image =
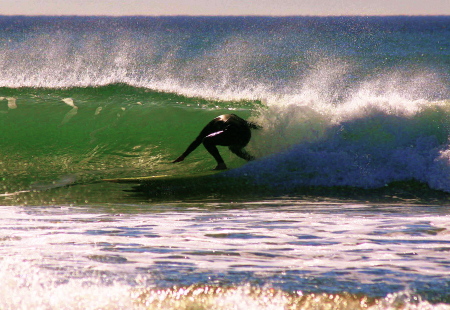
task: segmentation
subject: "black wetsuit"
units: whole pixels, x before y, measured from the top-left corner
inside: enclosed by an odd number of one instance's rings
[[[211,155],[214,157],[218,164],[224,163],[224,162],[216,146],[228,146],[231,152],[248,161],[255,159],[243,149],[248,143],[251,137],[251,133],[250,128],[256,129],[260,127],[245,120],[234,114],[225,114],[217,117],[207,124],[197,137],[181,156],[186,157],[202,143]]]

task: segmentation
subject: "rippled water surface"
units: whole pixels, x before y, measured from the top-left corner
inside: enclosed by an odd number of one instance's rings
[[[55,292],[59,290],[78,307],[82,305],[68,294],[67,289],[82,290],[89,300],[96,289],[110,304],[109,289],[118,289],[123,294],[139,289],[143,291],[138,298],[149,298],[151,289],[197,286],[197,290],[212,286],[216,298],[225,294],[234,294],[247,288],[255,300],[260,300],[254,290],[274,288],[278,294],[343,294],[359,294],[365,298],[385,299],[391,294],[412,294],[419,300],[444,302],[449,300],[450,248],[448,207],[442,206],[347,204],[337,203],[315,203],[292,200],[279,200],[250,203],[177,203],[137,205],[117,205],[49,207],[1,207],[0,212],[1,259],[2,286],[19,294],[6,297],[2,306],[16,305],[31,293],[36,306],[50,303],[42,288]],[[136,303],[136,297],[120,297],[122,303]],[[264,306],[273,307],[274,298]],[[216,292],[217,288],[222,288],[224,294]]]

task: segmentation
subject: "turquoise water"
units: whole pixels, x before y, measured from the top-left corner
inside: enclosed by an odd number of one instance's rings
[[[0,232],[2,308],[97,309],[123,308],[224,309],[236,308],[273,309],[329,309],[448,308],[448,243],[450,175],[449,127],[450,101],[450,19],[446,17],[286,17],[4,17],[0,17],[0,174],[1,228]],[[172,164],[210,119],[225,113],[233,113],[260,124],[247,148],[258,160],[247,163],[221,147],[220,151],[231,170],[206,178],[190,178],[162,184],[116,184],[103,179],[165,175],[181,177],[210,171],[216,163],[201,146],[182,163]]]

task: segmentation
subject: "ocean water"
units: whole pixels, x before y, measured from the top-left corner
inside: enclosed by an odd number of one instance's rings
[[[34,17],[0,16],[0,263],[0,309],[450,309],[450,142],[450,17]],[[248,164],[221,147],[220,151],[230,169],[215,176],[188,178],[211,170],[216,163],[201,146],[182,163],[172,164],[209,120],[223,113],[234,113],[261,125],[246,149],[258,158]],[[164,175],[182,177],[175,182],[136,184],[109,183],[103,179]]]

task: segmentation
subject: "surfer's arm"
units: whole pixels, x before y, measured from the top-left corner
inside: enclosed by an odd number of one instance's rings
[[[171,163],[175,163],[183,161],[185,158],[182,154],[181,156],[180,156]]]
[[[201,144],[204,138],[203,134],[203,130],[198,137],[191,143],[183,154],[173,161],[173,163],[181,162],[182,161],[193,151]]]
[[[204,137],[200,135],[192,142],[186,150],[181,156],[184,157],[186,157],[192,152],[201,144]]]
[[[192,142],[183,154],[173,161],[173,163],[181,162],[182,161],[193,151],[200,145],[203,138],[202,138],[199,140],[198,138]]]
[[[195,140],[191,143],[183,154],[173,161],[173,163],[181,162],[202,143],[204,138],[213,132],[215,128],[214,127],[217,122],[220,121],[220,118],[216,118],[206,125]]]

